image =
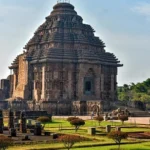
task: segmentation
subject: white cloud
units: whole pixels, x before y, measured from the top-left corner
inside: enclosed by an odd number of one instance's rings
[[[131,9],[132,11],[146,17],[147,20],[150,20],[150,3],[144,2],[143,3],[139,3],[135,6],[132,8]]]

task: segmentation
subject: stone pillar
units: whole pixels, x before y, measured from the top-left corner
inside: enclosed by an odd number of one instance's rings
[[[114,92],[114,87],[115,85],[114,86],[115,82],[114,83],[115,76],[113,75],[111,75],[111,91]]]
[[[79,68],[78,81],[78,86],[77,84],[78,88],[78,96],[77,94],[78,100],[82,100],[84,91],[84,77],[85,71],[84,73],[85,69],[83,65],[83,64],[80,64]]]
[[[104,92],[104,74],[102,74],[101,77],[101,92]]]
[[[73,94],[72,90],[73,92],[72,87],[72,83],[73,85],[72,80],[72,72],[70,70],[68,73],[68,91],[69,99],[72,99],[72,94],[73,96],[72,92]]]
[[[107,133],[111,132],[111,125],[107,125],[106,127],[106,131]]]
[[[8,124],[9,129],[10,128],[14,128],[14,115],[12,111],[10,109],[9,111],[9,115],[8,119],[9,117]]]
[[[28,84],[28,61],[26,57],[25,60],[26,58],[24,65],[25,65],[24,68],[25,69],[24,74],[25,80],[25,84]]]
[[[14,72],[13,79],[13,95],[14,95],[16,88],[16,74]]]
[[[95,88],[94,88],[97,99],[100,99],[100,89],[101,91],[100,86],[100,77],[96,77],[95,81],[94,85],[95,83]]]
[[[119,132],[121,131],[121,127],[116,127],[116,131],[120,131]]]
[[[45,99],[45,66],[43,66],[42,69],[42,88],[41,99]]]
[[[20,117],[21,120],[20,125],[20,132],[22,133],[26,133],[27,132],[26,129],[26,119],[25,112],[21,112]]]
[[[3,132],[3,112],[4,111],[0,110],[0,134],[4,133]]]

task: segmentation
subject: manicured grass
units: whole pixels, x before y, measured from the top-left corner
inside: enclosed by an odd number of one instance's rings
[[[150,150],[150,142],[145,142],[147,143],[133,144],[121,145],[121,149],[126,150]],[[100,147],[102,146],[94,147],[91,148],[90,146],[88,149],[88,147],[84,148],[75,148],[75,150],[101,150],[99,149],[105,150],[109,150],[117,148],[117,145],[113,146],[106,146]]]
[[[108,139],[106,135],[101,135],[105,132],[105,128],[98,128],[99,126],[98,122],[94,120],[87,120],[85,121],[85,125],[81,127],[80,128],[77,133],[75,131],[73,126],[71,126],[69,122],[64,119],[60,118],[62,119],[53,119],[53,122],[46,124],[45,129],[53,132],[65,134],[70,134],[79,135],[91,139],[88,141],[86,141],[75,144],[75,148],[72,149],[79,150],[100,150],[98,149],[106,150],[110,150],[118,147],[116,146],[118,145],[110,146],[98,146],[96,145],[103,144],[114,144],[114,142],[112,139]],[[26,150],[39,149],[39,150],[43,148],[62,148],[64,144],[60,143],[50,143],[48,144],[38,144],[26,145],[14,147],[11,147],[7,150]],[[143,142],[145,143],[135,144],[131,144],[121,145],[121,148],[127,150],[150,150],[150,142]],[[143,131],[150,132],[150,129],[146,128],[139,128],[133,127],[135,128],[122,128],[122,131],[126,132],[139,131]],[[117,126],[121,126],[123,124],[120,122],[116,122],[102,121],[100,125],[100,127],[104,127],[107,125]],[[93,136],[88,135],[87,132],[88,127],[97,127],[97,129],[99,132],[97,135]],[[129,139],[130,140],[126,139],[128,140],[123,140],[123,142],[127,142],[140,141],[137,139],[133,140]],[[77,146],[81,146],[81,145],[86,148],[77,148]],[[125,126],[129,126],[130,125],[125,123]],[[63,130],[59,130],[59,127],[63,128],[61,129]],[[89,146],[94,146],[92,147],[87,147]],[[115,128],[112,129],[115,130]]]
[[[150,132],[150,128],[143,128],[137,127],[139,128],[122,128],[122,131],[125,132],[132,132],[141,131],[146,132]]]
[[[12,147],[7,150],[27,150],[38,149],[40,150],[42,148],[59,148],[63,147],[63,144],[62,143],[59,143],[55,144],[43,144],[31,145],[33,146],[29,145],[23,146],[25,145],[20,146]],[[93,145],[93,143],[92,142],[88,142],[87,144],[83,142],[84,143],[79,143],[75,144],[74,148],[72,149],[77,150],[101,150],[99,149],[105,150],[109,150],[114,149],[118,147],[118,145],[108,146],[99,146],[91,147],[79,148],[75,148],[80,145],[80,146],[83,145],[91,145],[89,144]],[[145,143],[135,144],[131,144],[121,145],[121,149],[126,150],[150,150],[150,142],[143,142]]]
[[[63,127],[71,127],[70,123],[67,121],[65,120],[67,119],[53,119],[53,122],[51,123],[46,124],[45,128],[46,127],[47,128],[51,128],[56,127],[54,128],[59,128],[59,124],[60,125]],[[107,125],[120,126],[123,124],[120,122],[116,122],[112,121],[114,122],[110,121],[112,122],[108,121],[102,121],[100,125],[101,126],[103,127]],[[86,120],[85,123],[84,127],[88,127],[99,126],[99,123],[97,121],[93,120]],[[124,124],[127,125],[129,124]]]

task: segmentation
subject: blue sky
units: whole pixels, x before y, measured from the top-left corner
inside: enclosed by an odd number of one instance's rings
[[[126,83],[136,82],[134,83],[140,82],[150,77],[150,11],[150,0],[71,0],[71,2],[75,7],[79,15],[83,17],[85,23],[89,24],[94,28],[96,32],[95,34],[101,38],[105,42],[106,46],[106,50],[115,54],[124,65],[125,67],[119,68],[118,75],[118,81],[119,85]],[[23,48],[28,41],[33,35],[38,26],[44,22],[45,18],[52,10],[53,5],[56,4],[57,0],[0,0],[0,65],[1,74],[0,72],[0,78],[5,78],[9,73],[8,67],[14,59],[19,53],[23,51]]]

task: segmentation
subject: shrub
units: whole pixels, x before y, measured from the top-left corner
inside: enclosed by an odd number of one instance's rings
[[[93,118],[98,121],[100,127],[100,123],[104,120],[103,116],[98,116]]]
[[[80,119],[76,117],[69,117],[68,116],[67,121],[70,122],[75,119]]]
[[[59,139],[62,143],[63,141],[64,147],[68,150],[70,150],[73,146],[74,144],[81,141],[81,137],[80,136],[70,135],[63,135],[65,136],[60,136]]]
[[[14,143],[13,142],[12,139],[7,137],[3,135],[0,135],[0,150],[5,150],[10,146]]]
[[[123,124],[125,123],[123,122],[128,120],[128,116],[126,115],[119,115],[118,117],[120,121],[121,119],[122,124]]]
[[[46,116],[42,116],[42,117],[37,118],[37,121],[41,122],[43,125],[43,130],[45,126],[45,125],[50,122],[51,122],[51,118],[50,118]]]
[[[81,119],[77,118],[78,119],[71,120],[70,123],[71,125],[75,126],[75,131],[78,132],[76,131],[80,128],[79,127],[84,125],[85,123],[85,121]]]
[[[116,143],[117,145],[118,143],[118,150],[120,149],[120,144],[122,139],[126,139],[128,135],[127,134],[127,133],[119,131],[113,131],[109,133],[108,136],[109,138],[113,139]]]

